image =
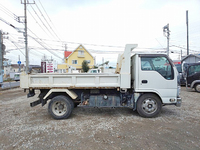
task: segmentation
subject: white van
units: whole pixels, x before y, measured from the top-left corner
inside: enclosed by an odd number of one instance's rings
[[[101,73],[101,69],[91,69],[86,73]]]
[[[15,73],[14,76],[14,80],[16,81],[20,81],[20,73]]]

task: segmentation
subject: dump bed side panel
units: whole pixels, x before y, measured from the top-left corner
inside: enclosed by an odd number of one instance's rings
[[[73,88],[77,89],[84,88],[115,88],[120,87],[120,75],[118,74],[51,74],[47,73],[49,74],[38,74],[22,75],[21,77],[21,81],[25,81],[20,84],[21,89],[22,88],[39,88],[37,89],[44,88],[69,88]]]

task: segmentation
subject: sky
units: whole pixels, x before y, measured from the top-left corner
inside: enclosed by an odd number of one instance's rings
[[[115,66],[118,54],[123,51],[126,44],[139,44],[135,51],[150,52],[165,52],[167,47],[167,38],[163,34],[163,27],[169,23],[170,35],[170,57],[173,59],[180,59],[181,54],[186,55],[187,40],[186,27],[186,10],[188,10],[189,18],[189,44],[190,54],[200,54],[200,16],[200,0],[122,0],[67,0],[35,0],[35,4],[28,4],[27,7],[28,37],[29,57],[30,64],[39,64],[44,55],[48,58],[53,58],[59,63],[63,63],[64,53],[65,48],[69,51],[74,51],[81,43],[95,58],[97,64],[101,64],[103,60],[108,61],[110,66]],[[10,33],[5,37],[4,42],[6,46],[6,54],[4,57],[12,60],[12,63],[16,63],[20,59],[24,64],[25,60],[25,48],[23,33],[19,33],[18,30],[23,31],[24,25],[14,20],[14,15],[21,16],[21,20],[23,21],[24,11],[24,6],[21,2],[21,0],[0,0],[0,18],[18,28],[17,30],[0,20],[0,30]],[[33,3],[33,0],[29,0],[29,3]]]

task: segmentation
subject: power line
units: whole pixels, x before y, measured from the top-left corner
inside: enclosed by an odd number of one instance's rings
[[[41,14],[41,15],[44,19],[51,30],[59,40],[60,40],[60,39],[54,31],[51,26],[48,22],[47,20],[38,6],[36,2],[36,6]]]
[[[79,44],[86,45],[95,46],[102,47],[106,47],[119,48],[123,48],[126,46],[120,46],[106,45],[92,44],[87,43],[75,42],[62,41],[54,40],[46,39],[38,38],[41,40],[51,41],[58,42],[66,43],[73,44],[77,44],[81,45]]]
[[[1,10],[6,14],[13,19],[17,21],[18,20],[18,16],[13,13],[8,9],[4,6],[0,4]]]
[[[40,42],[35,38],[31,36],[29,36],[33,39],[43,47],[51,53],[57,57],[61,59],[63,59],[55,53],[50,51],[49,49]],[[15,29],[19,31],[20,30],[8,22],[1,18],[0,19],[0,20],[7,24]],[[15,44],[17,43],[12,42],[17,48],[19,47]],[[29,29],[30,31],[31,32],[37,37],[33,32]],[[24,23],[23,22],[23,24],[24,24]],[[24,54],[23,53],[23,55],[24,55]]]
[[[35,38],[29,35],[29,37],[31,37],[33,39],[39,44],[43,47],[48,51],[54,55],[55,56],[61,59],[64,59],[62,58],[58,55],[55,53],[51,51],[44,45],[38,40]]]
[[[20,48],[19,48],[17,43],[9,39],[8,40],[21,52],[25,57],[25,55]]]
[[[42,20],[38,14],[32,6],[31,4],[31,7],[34,12],[41,22],[48,32],[53,36],[54,36],[45,24]]]
[[[187,50],[187,48],[179,46],[173,45],[169,46],[171,47],[175,47],[180,48],[184,50]],[[192,50],[194,49],[188,49],[191,51],[196,52],[200,52],[200,51]]]
[[[40,1],[40,0],[39,1],[39,2],[43,9],[46,15],[51,23],[55,29],[56,29],[48,14],[47,13],[42,4]],[[58,39],[61,41],[59,37],[58,37],[56,33],[55,33]]]
[[[39,23],[29,10],[30,9],[27,9],[32,18],[33,18],[43,31],[49,36],[48,34]]]

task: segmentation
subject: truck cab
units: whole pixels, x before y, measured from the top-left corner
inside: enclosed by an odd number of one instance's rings
[[[178,79],[179,73],[178,73],[176,68],[171,60],[164,54],[139,54],[132,56],[132,79],[134,91],[138,93],[151,93],[157,95],[161,100],[163,105],[165,105],[175,103],[178,105],[180,88],[180,84]]]

